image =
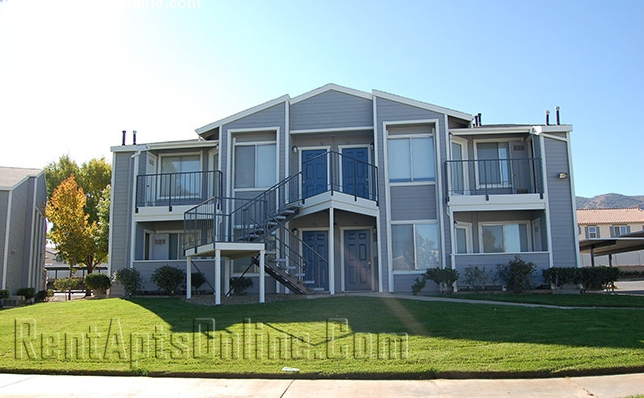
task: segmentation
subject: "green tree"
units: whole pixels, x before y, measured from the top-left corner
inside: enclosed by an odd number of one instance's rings
[[[61,257],[72,266],[77,265],[86,266],[88,275],[92,273],[96,266],[107,259],[108,249],[106,234],[106,223],[104,206],[110,207],[105,202],[104,196],[110,189],[105,189],[103,193],[103,200],[97,208],[103,208],[101,220],[97,221],[90,221],[90,215],[85,212],[87,198],[82,188],[78,186],[73,174],[55,189],[45,209],[45,215],[53,225],[49,233],[49,237],[54,243]],[[88,288],[85,295],[89,296],[91,292]]]

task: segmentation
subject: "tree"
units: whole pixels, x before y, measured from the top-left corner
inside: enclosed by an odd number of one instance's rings
[[[83,190],[76,182],[75,175],[72,174],[69,178],[65,179],[54,191],[45,209],[45,215],[53,225],[49,235],[59,253],[71,266],[78,265],[86,266],[89,275],[97,265],[106,260],[108,252],[107,240],[104,235],[106,234],[105,203],[105,194],[109,189],[103,189],[103,200],[97,208],[103,208],[99,221],[90,221],[90,216],[85,210],[87,198]],[[89,288],[85,295],[90,296]]]

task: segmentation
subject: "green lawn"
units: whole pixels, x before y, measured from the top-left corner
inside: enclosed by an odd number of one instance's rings
[[[537,293],[517,294],[508,294],[499,292],[495,293],[459,293],[443,295],[442,297],[465,299],[515,302],[561,306],[588,307],[619,307],[644,308],[644,296],[630,295],[623,295],[603,293],[577,294],[541,294]]]
[[[124,374],[294,377],[293,373],[282,372],[283,367],[299,368],[301,377],[407,378],[452,377],[523,377],[596,374],[644,370],[644,309],[551,309],[361,297],[335,297],[312,300],[292,300],[253,305],[199,306],[172,299],[151,298],[126,300],[112,299],[48,303],[0,311],[0,371]]]

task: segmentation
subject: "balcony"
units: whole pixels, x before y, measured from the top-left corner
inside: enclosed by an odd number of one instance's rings
[[[140,208],[148,208],[167,207],[169,212],[173,212],[173,206],[191,206],[203,202],[209,198],[221,195],[223,178],[221,171],[201,171],[197,172],[171,173],[151,174],[141,175],[137,176],[136,195],[136,210],[138,213]]]
[[[523,159],[468,160],[446,161],[448,203],[456,210],[517,210],[540,209],[546,208],[543,196],[542,172],[540,158],[525,158]]]

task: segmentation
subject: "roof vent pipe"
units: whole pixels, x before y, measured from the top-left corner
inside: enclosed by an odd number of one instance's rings
[[[560,125],[560,108],[559,106],[555,106],[556,120],[556,125]]]
[[[476,115],[474,115],[473,127],[477,127],[478,125],[478,116]]]
[[[133,145],[134,145],[138,144],[136,142],[136,132],[137,134],[136,130],[133,130]]]
[[[482,114],[480,113],[478,113],[478,126],[482,126]]]
[[[126,144],[126,130],[123,130],[122,133],[122,146],[125,146]]]
[[[546,110],[545,113],[545,125],[548,126],[549,124],[549,118],[550,114],[549,110]]]

